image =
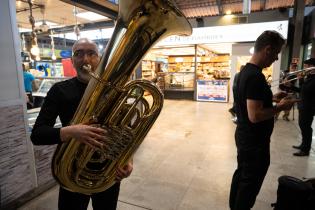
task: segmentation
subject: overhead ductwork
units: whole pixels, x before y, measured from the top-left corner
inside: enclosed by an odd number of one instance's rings
[[[251,0],[243,0],[243,14],[250,14],[251,10]]]

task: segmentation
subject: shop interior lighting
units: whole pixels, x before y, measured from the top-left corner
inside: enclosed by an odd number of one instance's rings
[[[22,3],[22,1],[21,0],[17,0],[16,2],[18,7],[21,7]]]
[[[201,57],[197,57],[197,62],[201,62]],[[193,56],[192,61],[195,62],[195,57],[194,58]]]
[[[35,56],[39,56],[40,51],[37,45],[32,45],[31,52],[31,54]]]
[[[181,57],[177,57],[176,59],[175,57],[175,62],[183,62],[185,60]]]
[[[76,16],[80,18],[85,19],[90,21],[105,20],[110,19],[106,17],[93,12],[80,12],[82,13],[77,13]]]
[[[232,14],[231,10],[227,10],[226,13],[226,15],[231,15]]]
[[[205,61],[210,62],[211,58],[210,57],[206,57],[205,60]]]

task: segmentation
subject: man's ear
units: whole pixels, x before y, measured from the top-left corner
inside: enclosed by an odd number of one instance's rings
[[[265,51],[267,55],[270,55],[272,53],[272,49],[271,45],[267,45],[265,48]]]

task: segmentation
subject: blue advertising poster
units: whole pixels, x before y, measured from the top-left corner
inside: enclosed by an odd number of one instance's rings
[[[197,80],[197,101],[208,101],[223,102],[227,102],[228,100],[228,88],[229,80]]]

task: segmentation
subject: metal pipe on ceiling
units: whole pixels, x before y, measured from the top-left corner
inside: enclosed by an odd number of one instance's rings
[[[243,0],[243,14],[250,14],[251,10],[251,0]]]

